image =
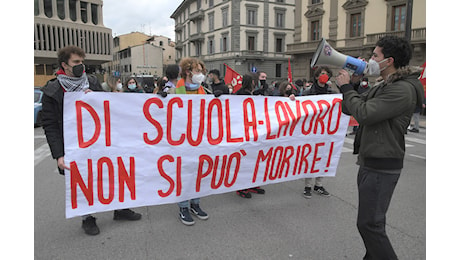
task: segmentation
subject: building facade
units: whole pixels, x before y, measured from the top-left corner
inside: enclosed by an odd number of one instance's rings
[[[165,66],[176,63],[176,58],[175,43],[173,40],[172,42],[170,38],[164,36],[158,35],[153,35],[146,41],[155,46],[161,47],[163,50],[163,65]]]
[[[291,62],[294,79],[304,78],[311,79],[313,74],[310,64],[314,53],[321,39],[325,38],[334,49],[344,54],[355,57],[362,57],[367,60],[371,57],[373,50],[378,39],[386,35],[396,35],[404,38],[407,12],[406,0],[296,0],[295,23],[295,32],[294,43],[287,45],[287,53],[293,56]],[[412,7],[411,32],[411,44],[413,48],[413,57],[410,65],[421,66],[425,62],[426,56],[426,5],[425,1],[414,0]]]
[[[34,86],[42,86],[50,79],[54,77],[54,74],[58,68],[57,59],[57,51],[61,48],[70,45],[75,45],[81,47],[86,53],[86,57],[85,62],[87,73],[93,73],[102,79],[102,71],[100,65],[105,62],[112,60],[112,30],[103,25],[102,4],[103,0],[34,0]]]
[[[267,73],[269,80],[281,80],[287,78],[288,60],[290,56],[286,54],[286,45],[294,42],[294,18],[295,0],[184,0],[171,16],[175,21],[176,43],[176,55],[177,63],[181,58],[189,56],[197,57],[204,61],[207,69],[219,69],[222,76],[225,72],[224,62],[241,74],[252,71],[263,71]]]
[[[174,43],[170,38],[163,36],[153,36],[138,32],[134,32],[114,37],[113,42],[113,50],[112,48],[113,57],[112,61],[103,64],[102,67],[107,73],[121,76],[123,82],[129,77],[134,75],[138,76],[143,75],[146,77],[159,77],[164,75],[165,66],[175,63],[175,47]],[[149,88],[153,79],[148,81]]]

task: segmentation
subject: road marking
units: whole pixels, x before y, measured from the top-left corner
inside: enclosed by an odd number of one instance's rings
[[[351,152],[353,152],[353,149],[347,148],[344,146],[342,148],[342,153]]]
[[[410,156],[421,159],[426,160],[426,157],[421,156],[413,154],[407,154]]]
[[[344,140],[345,143],[352,144],[354,143],[354,138],[350,138],[346,137]]]
[[[47,143],[44,143],[38,148],[34,150],[34,166],[35,166],[45,159],[47,157],[51,155],[51,153],[50,151]]]
[[[416,138],[409,137],[405,137],[405,140],[408,141],[420,144],[426,144],[426,140],[424,140]],[[355,139],[348,138],[348,137],[344,139],[345,143],[353,144],[354,140]],[[406,147],[412,147],[415,145],[407,144],[406,143]]]
[[[409,137],[405,137],[405,140],[421,144],[426,144],[426,140],[424,140],[416,138]]]

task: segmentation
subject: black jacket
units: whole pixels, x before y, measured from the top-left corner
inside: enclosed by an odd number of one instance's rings
[[[334,92],[328,84],[325,85],[325,87],[320,87],[316,81],[315,81],[311,87],[311,88],[304,92],[303,95],[314,95],[331,94],[335,94]]]
[[[46,83],[42,90],[44,94],[42,102],[42,124],[51,152],[53,158],[55,159],[64,156],[63,124],[63,103],[64,91],[56,77]],[[103,91],[102,87],[97,78],[92,75],[88,75],[88,79],[90,87],[89,88],[94,91]]]
[[[224,81],[221,80],[219,83],[215,84],[214,82],[210,84],[212,85],[211,86],[214,94],[215,93],[217,92],[215,91],[221,91],[221,94],[230,94],[229,91],[228,87],[225,85]]]

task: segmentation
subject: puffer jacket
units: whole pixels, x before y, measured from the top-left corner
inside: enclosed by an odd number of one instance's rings
[[[64,156],[63,122],[63,105],[64,91],[56,77],[48,82],[42,89],[43,93],[44,93],[42,103],[42,124],[52,156],[55,159]],[[94,91],[103,91],[102,87],[97,78],[92,75],[88,75],[89,88]]]
[[[418,79],[420,72],[408,67],[402,67],[389,77],[387,81],[379,83],[362,95],[358,94],[350,83],[340,87],[343,94],[342,108],[345,113],[350,114],[357,120],[360,126],[357,136],[357,145],[359,148],[359,159],[360,165],[376,169],[402,169],[405,152],[405,143],[404,136],[415,108],[423,103],[424,93],[423,87]]]

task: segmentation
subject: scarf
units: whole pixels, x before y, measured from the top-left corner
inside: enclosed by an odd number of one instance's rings
[[[196,91],[200,86],[200,84],[191,83],[185,82],[185,87],[187,91]]]
[[[58,73],[57,78],[61,86],[64,88],[66,92],[73,92],[84,91],[89,88],[89,82],[86,73],[85,71],[81,77],[71,77],[64,74]]]

